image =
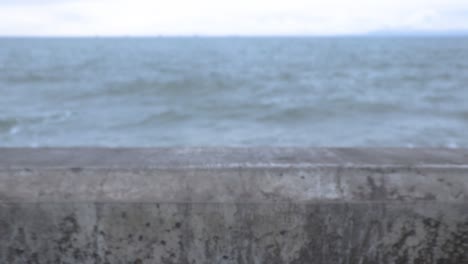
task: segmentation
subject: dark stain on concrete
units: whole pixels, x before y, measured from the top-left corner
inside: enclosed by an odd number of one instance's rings
[[[74,173],[79,173],[83,171],[83,168],[79,167],[73,167],[69,169],[71,170],[69,171],[72,171]]]
[[[439,263],[468,263],[468,221],[462,223],[458,223],[455,231],[450,232],[449,238],[441,245],[442,252],[444,252],[444,256],[439,259]]]
[[[78,233],[80,231],[80,227],[78,223],[74,214],[70,214],[72,215],[67,216],[64,218],[62,220],[59,224],[59,229],[60,233],[62,236],[58,242],[60,244],[66,244],[70,242],[71,242],[72,238],[73,235]]]
[[[374,177],[370,176],[367,177],[367,182],[370,192],[369,197],[367,197],[367,199],[376,200],[383,200],[387,198],[387,191],[383,183],[377,184]]]
[[[271,244],[266,246],[265,249],[265,253],[263,257],[264,261],[264,263],[275,264],[282,264],[283,262],[281,255],[281,248],[279,244],[275,243],[276,244]]]

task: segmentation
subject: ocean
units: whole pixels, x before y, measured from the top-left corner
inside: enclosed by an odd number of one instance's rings
[[[208,38],[204,37],[168,38],[164,37],[144,38],[0,38],[0,147],[86,146],[134,147],[201,146],[259,146],[406,147],[468,147],[468,37],[462,37],[243,37]]]

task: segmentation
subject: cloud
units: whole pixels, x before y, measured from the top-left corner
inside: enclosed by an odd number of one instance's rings
[[[21,7],[30,6],[41,6],[55,4],[60,4],[68,2],[71,2],[76,1],[74,2],[83,1],[90,1],[88,0],[0,0],[0,6],[23,6]]]
[[[263,0],[238,0],[234,1],[212,0],[172,0],[168,1],[156,0],[16,0],[9,1],[0,0],[0,35],[177,35],[190,35],[194,34],[219,35],[245,34],[250,35],[295,34],[343,34],[362,33],[383,28],[402,28],[443,30],[466,29],[468,22],[468,17],[456,10],[468,10],[468,1],[462,0],[376,0],[329,0],[325,1],[309,0],[291,0],[285,1]]]

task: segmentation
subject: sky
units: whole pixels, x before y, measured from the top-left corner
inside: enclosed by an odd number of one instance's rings
[[[376,31],[427,31],[431,32],[448,31],[468,31],[468,0],[109,0],[0,0],[0,35],[5,36],[133,36],[214,35],[324,35],[363,34]]]

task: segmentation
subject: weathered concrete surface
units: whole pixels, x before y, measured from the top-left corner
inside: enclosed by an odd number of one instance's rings
[[[430,149],[365,149],[227,148],[103,149],[0,149],[0,263],[293,263],[468,263],[468,150]]]

